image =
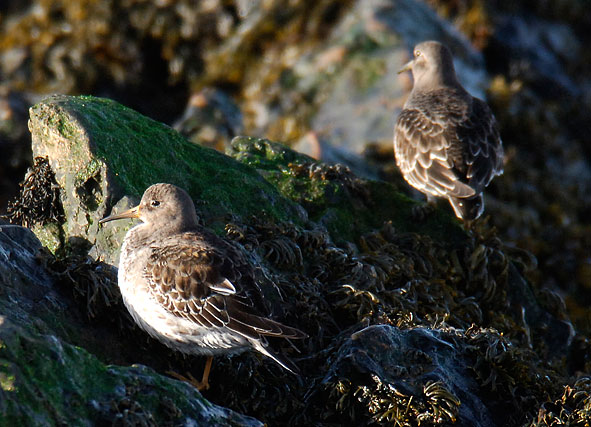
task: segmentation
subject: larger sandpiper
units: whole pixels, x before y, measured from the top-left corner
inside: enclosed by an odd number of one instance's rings
[[[197,385],[199,389],[209,388],[208,376],[213,355],[241,352],[248,349],[254,349],[272,359],[287,370],[294,372],[298,369],[291,361],[268,350],[265,336],[292,339],[304,338],[307,334],[262,315],[257,306],[263,298],[255,281],[252,266],[237,248],[199,225],[193,202],[185,190],[170,184],[156,184],[147,188],[138,206],[122,213],[104,218],[101,223],[124,218],[139,218],[142,222],[128,231],[122,244],[118,275],[118,282],[124,302],[136,323],[149,334],[169,347],[186,354],[208,356],[203,378]]]
[[[411,70],[414,81],[413,88],[397,120],[394,135],[394,145],[396,162],[407,182],[412,186],[425,194],[429,200],[436,197],[448,199],[457,217],[469,223],[480,216],[484,210],[483,190],[495,176],[503,173],[503,148],[495,117],[485,102],[470,95],[459,82],[456,76],[452,56],[448,48],[435,40],[419,43],[414,49],[414,58],[404,66],[400,72]]]

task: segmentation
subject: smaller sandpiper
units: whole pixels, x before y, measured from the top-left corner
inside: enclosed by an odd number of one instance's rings
[[[412,70],[414,85],[395,126],[394,143],[396,162],[407,182],[426,195],[430,202],[433,197],[447,198],[457,216],[468,224],[482,214],[484,207],[482,192],[495,176],[503,173],[503,149],[495,117],[485,102],[470,95],[462,86],[456,77],[452,56],[447,47],[436,41],[426,41],[414,47],[414,58],[399,71]]]
[[[103,218],[99,223],[126,218],[139,218],[142,222],[128,231],[122,244],[118,275],[118,282],[124,302],[136,323],[152,336],[171,348],[186,354],[208,356],[202,380],[196,385],[200,390],[209,388],[208,378],[213,355],[238,353],[248,349],[255,349],[291,372],[297,372],[297,367],[288,359],[269,351],[265,337],[279,337],[289,339],[304,339],[307,334],[262,315],[259,307],[263,298],[254,278],[254,270],[239,249],[199,225],[193,202],[185,190],[170,184],[155,184],[146,189],[138,206],[122,213]]]

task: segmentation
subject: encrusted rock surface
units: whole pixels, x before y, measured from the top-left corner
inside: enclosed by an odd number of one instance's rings
[[[304,369],[300,380],[249,354],[216,360],[207,399],[274,425],[451,424],[511,425],[586,425],[590,416],[591,327],[589,308],[591,301],[591,162],[591,66],[588,0],[490,2],[445,0],[303,0],[167,1],[9,0],[0,4],[0,214],[30,164],[18,198],[7,206],[10,220],[31,228],[49,252],[25,229],[4,227],[0,235],[0,314],[2,318],[0,346],[0,416],[16,414],[11,398],[21,396],[27,424],[65,422],[60,399],[47,400],[44,386],[62,383],[77,403],[86,401],[87,391],[103,399],[103,390],[85,385],[85,373],[72,372],[72,379],[43,372],[54,368],[57,355],[67,362],[87,360],[104,383],[112,382],[111,364],[125,368],[138,362],[155,370],[128,371],[141,378],[174,370],[199,376],[203,360],[175,355],[137,329],[122,306],[115,281],[117,249],[131,221],[97,227],[100,217],[132,206],[149,183],[168,180],[189,189],[205,226],[247,248],[265,284],[277,283],[270,299],[275,317],[308,331],[311,339],[284,350]],[[395,76],[415,43],[433,37],[451,46],[461,81],[472,93],[487,100],[498,119],[506,151],[505,173],[487,188],[487,216],[467,235],[444,208],[422,223],[411,220],[412,193],[394,165],[391,140],[396,113],[411,87],[408,75]],[[91,405],[86,414],[105,423],[164,423],[175,408],[148,404],[128,385],[111,395],[113,406]],[[52,92],[107,96],[165,123],[173,123],[191,143],[166,126],[111,101],[89,97],[57,97],[38,103]],[[43,356],[39,373],[22,365],[20,342]],[[316,157],[349,165],[326,165],[266,139],[234,136],[242,134],[262,136],[289,144]],[[35,104],[30,121],[36,159],[32,159],[26,120],[28,106]],[[224,148],[237,162],[194,144]],[[394,342],[401,347],[375,356],[375,349],[390,348]],[[166,394],[142,385],[139,392]],[[38,399],[28,392],[39,386]],[[457,391],[466,383],[469,395]]]

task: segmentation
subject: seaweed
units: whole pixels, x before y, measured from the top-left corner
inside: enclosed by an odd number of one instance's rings
[[[6,217],[11,223],[29,227],[38,224],[45,225],[49,223],[60,223],[65,221],[64,213],[60,198],[60,188],[56,181],[54,173],[49,164],[47,157],[36,157],[32,166],[27,172],[23,180],[19,185],[20,193],[15,199],[8,204]]]

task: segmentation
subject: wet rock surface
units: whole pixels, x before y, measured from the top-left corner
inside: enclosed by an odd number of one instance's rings
[[[475,398],[478,385],[466,370],[471,361],[461,359],[465,357],[458,342],[461,338],[452,332],[421,328],[402,330],[389,325],[377,325],[368,327],[351,335],[338,351],[338,357],[332,364],[331,369],[323,382],[328,385],[336,382],[341,406],[345,406],[345,402],[361,411],[366,410],[376,422],[403,423],[416,418],[432,424],[456,422],[460,425],[493,426],[494,416],[482,401]],[[409,396],[418,398],[418,404],[414,405]],[[418,390],[416,384],[423,384]]]

